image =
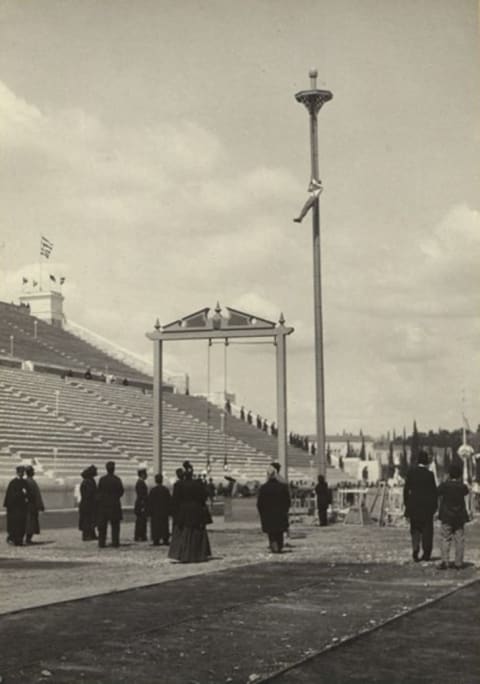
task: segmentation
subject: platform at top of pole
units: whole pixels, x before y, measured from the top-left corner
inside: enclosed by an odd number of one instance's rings
[[[295,94],[295,97],[297,101],[305,105],[310,114],[316,115],[323,105],[324,104],[333,98],[333,93],[330,91],[317,88],[316,82],[317,76],[317,71],[313,68],[309,73],[311,84],[311,88],[307,90],[302,90]]]

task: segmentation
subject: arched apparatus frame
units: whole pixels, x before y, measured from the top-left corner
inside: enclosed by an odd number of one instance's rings
[[[295,329],[285,326],[285,319],[281,313],[278,324],[273,322],[226,306],[227,316],[222,315],[222,310],[217,303],[214,315],[209,317],[210,308],[205,308],[162,327],[157,319],[154,331],[146,334],[147,338],[154,342],[153,431],[153,465],[156,473],[162,473],[163,393],[163,342],[190,340],[229,340],[233,338],[246,338],[250,339],[271,337],[276,348],[276,386],[277,408],[278,446],[277,458],[284,478],[288,480],[287,402],[286,361],[286,339]]]

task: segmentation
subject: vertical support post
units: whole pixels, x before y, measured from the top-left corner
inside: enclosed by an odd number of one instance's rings
[[[319,198],[317,197],[312,211],[313,257],[314,310],[315,346],[315,367],[316,405],[317,464],[318,474],[326,475],[325,434],[325,411],[324,378],[323,329],[322,296],[321,255],[320,230],[320,213]],[[314,179],[319,179],[317,119],[317,113],[313,108],[310,112],[311,174]]]
[[[281,330],[276,337],[276,380],[277,402],[278,451],[278,461],[281,467],[281,474],[288,483],[288,452],[287,429],[287,388],[286,365],[286,336]]]
[[[318,195],[312,208],[313,250],[314,317],[315,341],[315,368],[316,408],[317,466],[319,474],[326,475],[325,432],[324,366],[323,349],[323,329],[322,306],[321,275],[320,215],[319,200]],[[311,70],[309,75],[311,80],[310,89],[296,94],[297,101],[305,105],[309,113],[310,127],[311,178],[319,181],[318,146],[317,115],[324,103],[332,99],[332,92],[318,89],[316,84],[317,70]]]
[[[37,339],[38,331],[37,332],[38,322],[35,318],[34,323],[34,339]]]
[[[153,456],[152,460],[155,474],[162,474],[162,444],[163,422],[163,349],[163,342],[160,340],[154,340],[154,375],[153,398]]]
[[[12,335],[10,335],[10,355],[13,356],[14,354],[14,336]]]

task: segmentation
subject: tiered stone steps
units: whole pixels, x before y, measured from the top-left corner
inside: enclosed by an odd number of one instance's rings
[[[229,414],[221,416],[223,412],[219,407],[208,402],[205,398],[186,395],[175,394],[168,398],[171,403],[197,419],[204,420],[208,414],[210,424],[214,427],[219,428],[223,422],[225,431],[230,435],[243,442],[268,455],[270,461],[276,460],[278,451],[278,443],[277,438],[249,423]],[[314,458],[305,451],[292,445],[288,445],[289,480],[310,480],[312,470],[311,462]],[[327,468],[327,481],[333,484],[345,478],[343,474],[334,468]],[[265,461],[262,460],[262,479],[265,475]]]
[[[133,386],[109,385],[100,382],[83,380],[83,373],[88,366],[97,375],[107,370],[120,380],[126,377],[132,382],[151,383],[151,379],[74,335],[31,316],[26,308],[0,302],[0,458],[0,478],[7,469],[11,458],[13,471],[20,458],[36,458],[46,472],[62,478],[78,477],[81,470],[90,463],[97,461],[97,466],[112,458],[124,474],[134,478],[139,463],[151,463],[152,443],[152,398]],[[218,480],[225,475],[224,463],[227,462],[228,473],[238,478],[263,480],[267,464],[277,457],[277,438],[233,416],[222,416],[220,409],[203,398],[176,394],[164,394],[164,472],[170,477],[183,460],[189,459],[197,470],[204,470],[209,462],[211,475]],[[312,472],[309,453],[289,445],[289,479],[309,480]],[[62,380],[58,375],[10,369],[6,363],[19,364],[28,360],[40,366],[74,371],[76,377]],[[327,476],[330,482],[341,478],[340,472],[330,468]],[[56,392],[59,392],[59,416],[55,416]],[[14,335],[14,355],[10,355],[10,335]],[[58,457],[54,463],[53,446],[58,448]]]
[[[27,308],[0,302],[0,355],[10,355],[10,336],[14,335],[14,358],[75,370],[84,370],[89,367],[92,371],[100,374],[108,368],[108,372],[122,379],[126,377],[132,380],[151,382],[150,377],[113,358],[101,350],[67,331],[44,322],[29,314]],[[34,325],[36,321],[37,337],[34,336]]]
[[[0,445],[15,457],[34,462],[40,466],[43,472],[62,479],[77,478],[87,464],[94,463],[100,468],[108,459],[116,460],[118,473],[133,479],[141,462],[151,463],[152,445],[152,398],[135,388],[71,379],[64,380],[54,375],[12,369],[0,366]],[[207,463],[207,453],[210,457],[211,475],[217,479],[223,478],[225,453],[227,456],[229,471],[233,476],[262,480],[269,457],[248,445],[220,432],[165,402],[163,443],[164,459],[164,472],[171,477],[176,469],[185,459],[189,459],[197,470],[205,470]],[[56,416],[57,396],[59,412]],[[54,458],[54,446],[58,452]]]

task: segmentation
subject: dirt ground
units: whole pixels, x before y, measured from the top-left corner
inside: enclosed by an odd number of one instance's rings
[[[281,682],[453,682],[475,684],[480,665],[471,643],[480,604],[478,578],[480,526],[477,522],[467,527],[467,569],[438,571],[434,562],[414,564],[410,558],[408,529],[335,525],[325,529],[300,526],[294,529],[285,555],[272,556],[256,526],[229,527],[218,523],[210,533],[215,559],[198,565],[181,565],[167,561],[166,550],[131,542],[131,528],[123,528],[124,547],[100,551],[91,543],[82,545],[75,530],[47,531],[43,544],[25,548],[0,547],[0,637],[1,641],[0,672],[4,682],[39,682],[107,684],[119,682],[181,684],[253,683],[275,679]]]

